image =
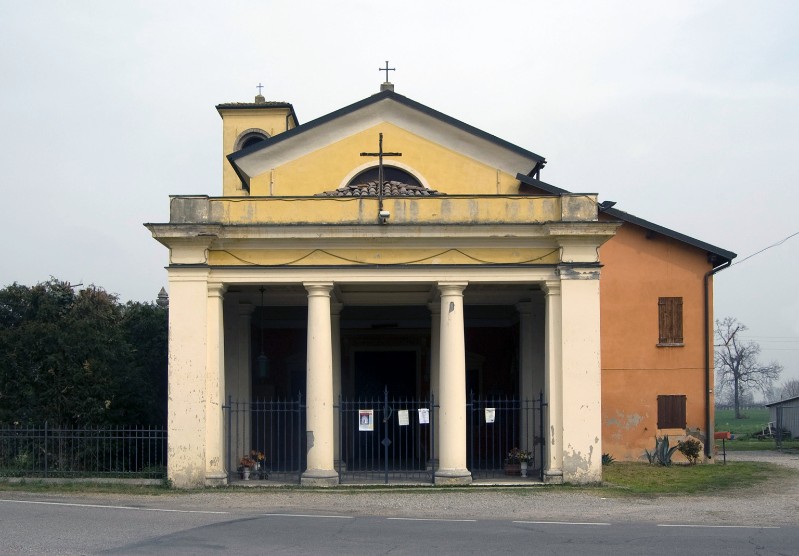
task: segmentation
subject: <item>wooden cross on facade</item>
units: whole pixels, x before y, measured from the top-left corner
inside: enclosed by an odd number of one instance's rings
[[[379,148],[378,152],[361,152],[359,156],[366,157],[378,157],[378,199],[379,203],[378,208],[379,212],[383,210],[383,190],[384,184],[383,157],[397,157],[402,156],[402,153],[396,152],[383,152],[383,135],[382,131],[379,135]]]

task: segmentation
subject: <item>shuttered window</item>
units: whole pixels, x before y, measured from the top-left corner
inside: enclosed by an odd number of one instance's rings
[[[683,345],[683,322],[682,297],[660,297],[658,301],[659,329],[658,345]]]
[[[662,429],[678,428],[683,429],[686,425],[686,395],[661,395],[657,397],[658,405],[658,421],[657,428]]]

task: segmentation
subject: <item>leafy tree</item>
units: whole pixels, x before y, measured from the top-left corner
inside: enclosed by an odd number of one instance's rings
[[[67,424],[158,424],[164,422],[166,362],[166,317],[164,310],[154,305],[131,303],[122,306],[115,296],[96,286],[90,286],[78,291],[67,282],[52,279],[32,287],[15,284],[0,290],[0,422]]]
[[[743,417],[740,411],[742,395],[753,390],[760,390],[765,394],[780,375],[783,369],[779,363],[773,362],[766,365],[759,364],[758,357],[761,348],[756,342],[746,341],[741,338],[741,333],[747,330],[746,326],[732,317],[727,317],[720,321],[716,319],[716,337],[715,364],[717,376],[717,393],[722,396],[725,390],[732,389],[735,416],[738,420]]]

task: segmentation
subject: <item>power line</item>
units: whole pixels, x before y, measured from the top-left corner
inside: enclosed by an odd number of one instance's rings
[[[781,240],[758,251],[742,259],[731,264],[736,265],[741,263],[767,250],[780,245],[784,243],[791,238],[797,235],[799,235],[799,231],[786,237]]]

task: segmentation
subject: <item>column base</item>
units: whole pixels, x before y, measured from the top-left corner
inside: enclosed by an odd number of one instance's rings
[[[563,471],[558,469],[550,469],[544,471],[544,483],[549,484],[563,484]]]
[[[441,469],[435,472],[435,485],[457,485],[472,484],[472,477],[471,472],[467,469]]]
[[[334,470],[315,469],[313,470],[307,470],[302,474],[301,481],[301,486],[316,487],[328,487],[337,486],[339,483],[339,474]]]
[[[205,477],[205,487],[216,487],[225,486],[228,484],[227,473],[220,473],[207,473]]]

